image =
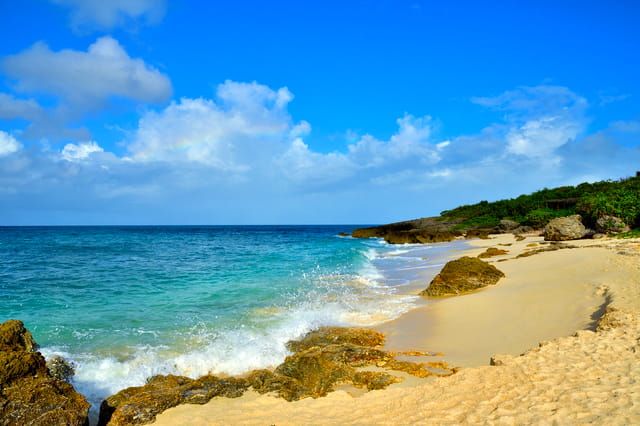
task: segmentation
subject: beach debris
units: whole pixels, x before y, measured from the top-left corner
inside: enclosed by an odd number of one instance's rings
[[[484,252],[478,255],[478,258],[488,258],[503,255],[508,253],[508,251],[507,250],[490,247]]]
[[[46,361],[46,365],[49,372],[51,376],[59,380],[69,382],[71,378],[75,375],[75,368],[74,364],[66,360],[62,356],[56,355]]]
[[[37,350],[37,346],[31,334],[20,320],[8,320],[0,325],[0,425],[19,425],[28,424],[85,426],[88,422],[89,404],[84,397],[75,391],[73,386],[52,376],[47,368],[44,357]]]
[[[597,219],[596,224],[596,232],[603,234],[614,234],[626,232],[630,230],[629,226],[621,219],[615,216],[607,215],[603,215]]]
[[[587,230],[580,219],[582,219],[580,215],[572,215],[553,219],[544,227],[544,237],[545,241],[561,241],[581,239],[587,234]]]
[[[437,276],[433,279],[428,287],[419,294],[421,295],[434,297],[454,295],[469,292],[490,285],[496,284],[500,278],[504,277],[504,273],[499,270],[494,266],[477,258],[465,256],[459,259],[448,262]]]

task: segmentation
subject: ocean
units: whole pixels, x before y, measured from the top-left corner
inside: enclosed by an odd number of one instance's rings
[[[407,290],[430,270],[438,271],[448,252],[460,241],[446,244],[392,246],[379,239],[361,240],[337,235],[356,226],[151,226],[77,227],[0,227],[0,321],[19,318],[31,330],[45,357],[61,355],[77,365],[73,384],[95,406],[106,397],[126,387],[141,385],[154,374],[176,374],[196,377],[206,374],[238,374],[279,364],[287,356],[286,342],[322,325],[370,326],[394,319],[416,306],[419,298]]]

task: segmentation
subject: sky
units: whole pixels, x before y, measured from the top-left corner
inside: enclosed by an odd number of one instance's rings
[[[221,2],[174,0],[0,0],[0,225],[237,224],[375,224],[432,215],[461,204],[512,197],[546,187],[630,176],[640,169],[640,3],[633,1],[502,1],[498,2],[356,1],[245,1]]]

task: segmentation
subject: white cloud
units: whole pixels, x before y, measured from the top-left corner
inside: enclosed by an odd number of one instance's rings
[[[417,117],[407,114],[397,120],[397,130],[388,138],[347,133],[341,148],[328,153],[316,149],[309,122],[293,120],[287,108],[294,96],[286,88],[274,89],[256,83],[226,82],[218,87],[215,99],[182,99],[160,109],[143,113],[135,130],[122,142],[127,155],[117,156],[104,150],[95,142],[74,142],[59,150],[20,149],[19,144],[1,142],[0,147],[11,146],[12,154],[0,157],[0,191],[4,208],[0,210],[0,223],[56,222],[97,223],[209,223],[376,222],[428,215],[459,204],[511,196],[549,186],[575,183],[582,178],[613,178],[632,174],[640,160],[636,122],[613,122],[609,129],[593,135],[585,134],[586,101],[565,88],[533,88],[521,89],[479,102],[504,113],[504,117],[475,134],[439,138],[431,116]]]
[[[141,21],[151,24],[155,24],[161,21],[165,14],[166,10],[166,0],[52,0],[53,3],[69,8],[71,11],[71,25],[74,30],[84,32],[95,29],[108,30],[121,26],[129,24],[133,21]]]
[[[5,132],[0,130],[0,157],[7,156],[16,152],[20,150],[22,146],[13,136]]]
[[[87,142],[76,144],[66,144],[61,152],[61,157],[66,160],[71,162],[83,160],[88,158],[91,154],[105,151],[94,141]]]
[[[305,122],[294,124],[286,108],[293,95],[285,88],[274,90],[256,83],[240,83],[228,81],[218,86],[216,100],[200,98],[196,99],[183,98],[178,102],[173,102],[161,112],[148,112],[140,119],[138,127],[128,147],[131,158],[136,161],[195,162],[223,170],[241,172],[260,165],[284,147],[287,141],[311,130],[309,124]]]
[[[142,102],[162,102],[169,98],[172,92],[170,80],[163,74],[140,59],[131,58],[115,38],[107,36],[96,39],[86,52],[68,49],[53,52],[45,43],[39,42],[22,52],[5,57],[2,63],[2,68],[6,75],[14,81],[14,90],[21,93],[50,94],[57,96],[61,103],[84,110],[98,107],[111,98],[116,97]]]
[[[0,93],[0,119],[5,119],[9,120],[17,118],[22,118],[30,120],[34,120],[38,118],[42,112],[42,109],[36,101],[32,99],[19,99],[10,94]]]
[[[480,97],[472,98],[473,103],[505,112],[505,118],[507,130],[504,137],[506,142],[506,153],[533,158],[541,158],[551,156],[555,150],[579,136],[586,128],[587,121],[585,115],[588,104],[587,100],[565,87],[559,86],[542,85],[531,87],[524,86],[515,90],[511,90],[494,97]]]

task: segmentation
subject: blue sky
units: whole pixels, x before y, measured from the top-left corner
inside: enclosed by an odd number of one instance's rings
[[[0,1],[0,148],[0,224],[376,223],[435,214],[458,204],[513,196],[547,186],[626,176],[640,169],[640,7],[634,2],[498,2],[493,6],[476,2],[440,3],[413,1],[236,2],[27,0],[20,2]]]

